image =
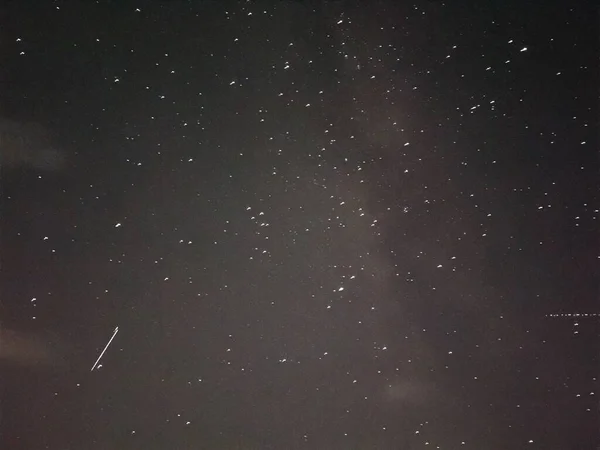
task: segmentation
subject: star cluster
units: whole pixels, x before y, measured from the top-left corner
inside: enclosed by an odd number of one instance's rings
[[[2,361],[8,373],[2,427],[10,448],[281,449],[559,449],[592,447],[597,419],[597,244],[596,103],[588,93],[598,78],[585,7],[550,5],[544,15],[529,5],[457,5],[436,1],[404,2],[227,2],[120,2],[53,2],[31,8],[12,4],[6,67],[0,142],[6,164],[3,168],[3,310]],[[52,155],[60,155],[60,164],[37,164],[51,145],[26,134],[34,123],[53,130]]]

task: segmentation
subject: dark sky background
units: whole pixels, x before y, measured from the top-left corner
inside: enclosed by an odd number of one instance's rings
[[[1,9],[0,140],[3,154],[1,213],[1,449],[139,449],[411,449],[593,449],[599,444],[598,165],[598,12],[580,3],[503,1],[236,2],[194,1],[5,2]],[[113,335],[96,368],[90,370]]]

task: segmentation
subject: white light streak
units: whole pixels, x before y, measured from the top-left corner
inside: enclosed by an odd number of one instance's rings
[[[112,336],[108,342],[98,358],[94,364],[91,370],[92,371],[95,369],[99,362],[102,357],[109,346],[116,335],[118,331],[118,326],[117,326],[114,331],[113,335]]]

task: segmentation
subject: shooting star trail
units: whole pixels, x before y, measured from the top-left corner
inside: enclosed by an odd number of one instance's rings
[[[108,342],[98,358],[94,364],[91,370],[92,371],[95,369],[99,362],[102,357],[109,346],[116,335],[118,331],[118,326],[117,326],[114,331],[113,335],[112,336]]]

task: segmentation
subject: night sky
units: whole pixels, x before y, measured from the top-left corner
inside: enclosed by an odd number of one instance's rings
[[[600,306],[598,299],[598,11],[581,3],[513,1],[271,1],[249,2],[192,1],[4,2],[0,16],[0,146],[2,150],[0,362],[1,388],[0,448],[13,450],[359,449],[579,450],[599,446]]]

